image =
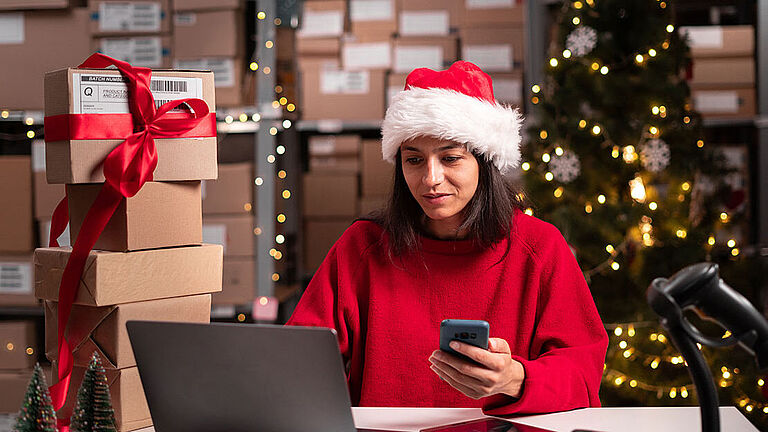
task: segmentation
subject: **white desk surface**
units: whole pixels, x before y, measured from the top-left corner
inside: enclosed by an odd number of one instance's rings
[[[608,407],[606,408],[589,408],[550,414],[510,418],[511,421],[559,432],[570,432],[574,429],[586,429],[598,432],[696,432],[701,430],[699,407],[642,407],[624,408]],[[406,432],[413,432],[425,428],[481,418],[485,417],[479,408],[383,408],[353,407],[352,412],[356,427],[362,428]],[[720,407],[721,428],[722,432],[760,432],[734,407]],[[135,432],[154,432],[154,428],[150,427]]]

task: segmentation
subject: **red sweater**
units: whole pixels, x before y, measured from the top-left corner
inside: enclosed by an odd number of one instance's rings
[[[356,221],[337,241],[314,276],[288,324],[329,327],[337,330],[340,349],[348,368],[348,384],[353,405],[416,407],[483,407],[488,414],[540,413],[599,406],[598,394],[608,341],[607,336],[582,273],[564,238],[554,226],[516,211],[514,218],[509,253],[501,262],[508,240],[503,240],[490,249],[481,249],[469,241],[444,241],[421,238],[423,254],[411,253],[392,263],[387,256],[387,235],[378,224],[367,221]],[[523,364],[526,374],[522,396],[518,399],[500,395],[474,400],[454,389],[430,370],[429,356],[438,346],[440,321],[446,319],[482,319],[490,322],[490,336],[506,339],[514,358]]]

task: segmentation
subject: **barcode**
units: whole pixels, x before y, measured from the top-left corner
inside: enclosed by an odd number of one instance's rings
[[[153,91],[176,92],[187,92],[187,82],[185,81],[154,80],[150,84],[150,90]]]
[[[155,108],[158,109],[163,105],[166,103],[173,101],[171,100],[156,99],[155,102]],[[173,109],[173,111],[180,110],[187,110],[189,109],[187,105],[185,104],[181,104]]]

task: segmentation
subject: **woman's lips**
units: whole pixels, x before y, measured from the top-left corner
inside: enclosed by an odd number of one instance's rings
[[[439,194],[424,194],[423,197],[426,201],[428,203],[434,205],[440,204],[447,200],[450,195],[451,194],[441,194],[437,193]]]

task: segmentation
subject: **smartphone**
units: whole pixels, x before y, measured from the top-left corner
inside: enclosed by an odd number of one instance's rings
[[[421,432],[548,432],[549,430],[495,418],[486,418],[464,422],[419,430]]]
[[[475,361],[453,350],[449,345],[451,341],[455,340],[479,347],[488,350],[489,326],[488,322],[481,320],[446,319],[441,322],[439,346],[441,350],[463,359],[474,362]]]

